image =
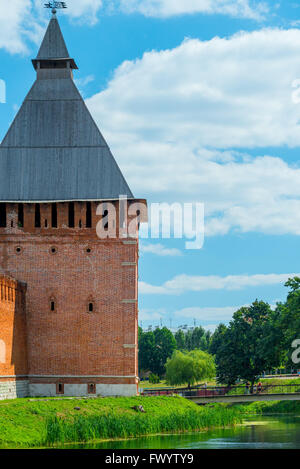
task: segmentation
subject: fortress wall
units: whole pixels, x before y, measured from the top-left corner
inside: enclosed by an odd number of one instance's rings
[[[29,394],[28,387],[28,380],[27,376],[28,372],[27,355],[26,316],[26,303],[25,299],[26,291],[26,286],[7,276],[1,275],[0,278],[0,399],[5,399],[19,397],[24,397]]]

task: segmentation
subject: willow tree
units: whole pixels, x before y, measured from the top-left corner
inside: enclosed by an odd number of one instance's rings
[[[168,384],[173,385],[177,385],[188,384],[188,387],[202,380],[213,378],[216,373],[214,361],[213,357],[209,354],[201,350],[183,351],[176,350],[173,354],[172,357],[167,360],[166,367],[166,379]]]

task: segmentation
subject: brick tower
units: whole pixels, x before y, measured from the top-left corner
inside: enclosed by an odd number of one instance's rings
[[[73,80],[73,70],[78,67],[69,54],[54,12],[37,56],[32,62],[37,74],[37,78],[0,146],[0,282],[1,289],[0,308],[0,397],[70,395],[135,395],[138,383],[137,350],[138,309],[137,298],[138,231],[140,222],[145,220],[146,210],[136,210],[137,205],[145,206],[145,201],[137,201],[133,196],[108,146],[92,118]],[[126,228],[130,224],[137,237],[129,236]],[[131,213],[126,222],[125,213]]]

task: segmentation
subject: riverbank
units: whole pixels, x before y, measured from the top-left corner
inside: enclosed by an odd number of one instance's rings
[[[237,410],[246,416],[250,414],[263,415],[285,414],[300,415],[300,401],[260,401],[256,402],[251,402],[239,404],[233,404],[231,407]]]
[[[224,427],[242,422],[242,414],[239,409],[220,404],[209,406],[201,407],[179,396],[170,397],[162,396],[158,397],[104,398],[89,399],[59,400],[54,399],[44,400],[17,399],[12,401],[0,401],[0,447],[30,447],[55,445],[73,442],[84,442],[102,439],[127,438],[160,433],[171,433],[200,430],[220,427]],[[146,412],[141,412],[133,409],[141,405]]]

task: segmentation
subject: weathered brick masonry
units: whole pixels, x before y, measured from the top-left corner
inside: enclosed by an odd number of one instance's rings
[[[133,223],[136,240],[129,236],[123,221],[125,212],[136,202],[106,143],[91,117],[73,81],[73,70],[78,67],[69,56],[55,14],[49,25],[37,58],[33,62],[38,76],[0,147],[0,285],[4,292],[0,305],[0,398],[21,395],[85,395],[90,394],[113,395],[132,395],[136,393],[138,381],[137,345],[138,319],[137,289],[138,269],[138,236],[139,222],[146,218],[146,212],[135,221],[135,210],[128,220]],[[100,202],[110,203],[115,208],[116,218],[112,216],[110,210],[97,215],[96,210]],[[107,238],[99,239],[96,231],[97,223],[102,226]],[[125,209],[120,208],[119,195],[126,196]]]
[[[0,370],[0,399],[3,399],[27,396],[29,391],[28,386],[27,338],[26,333],[26,305],[25,300],[26,296],[26,285],[6,276],[0,275]]]
[[[41,228],[35,228],[32,213],[33,205],[24,205],[24,228],[18,226],[18,208],[16,204],[7,204],[8,228],[0,228],[1,273],[12,276],[27,285],[27,335],[30,384],[48,384],[52,383],[85,384],[86,390],[89,383],[98,384],[100,394],[106,393],[107,385],[126,385],[124,389],[133,390],[128,385],[133,385],[136,390],[137,378],[137,280],[138,242],[131,239],[112,239],[100,240],[96,233],[96,225],[102,218],[95,216],[97,204],[93,204],[91,227],[86,229],[84,209],[87,204],[77,202],[75,206],[75,221],[78,217],[77,227],[68,228],[68,203],[57,204],[58,223],[56,228],[52,228],[50,204],[40,204]],[[25,290],[16,282],[3,277],[3,287],[5,294],[2,300],[0,338],[6,343],[8,362],[2,366],[0,375],[27,375],[27,364],[20,366],[20,360],[26,358],[26,331]],[[9,362],[15,362],[14,356],[19,358],[16,366],[8,366]],[[39,386],[32,386],[38,395]],[[79,213],[83,218],[80,224]],[[14,340],[14,349],[10,340]],[[41,394],[45,393],[41,385]],[[20,299],[15,303],[15,297]]]

